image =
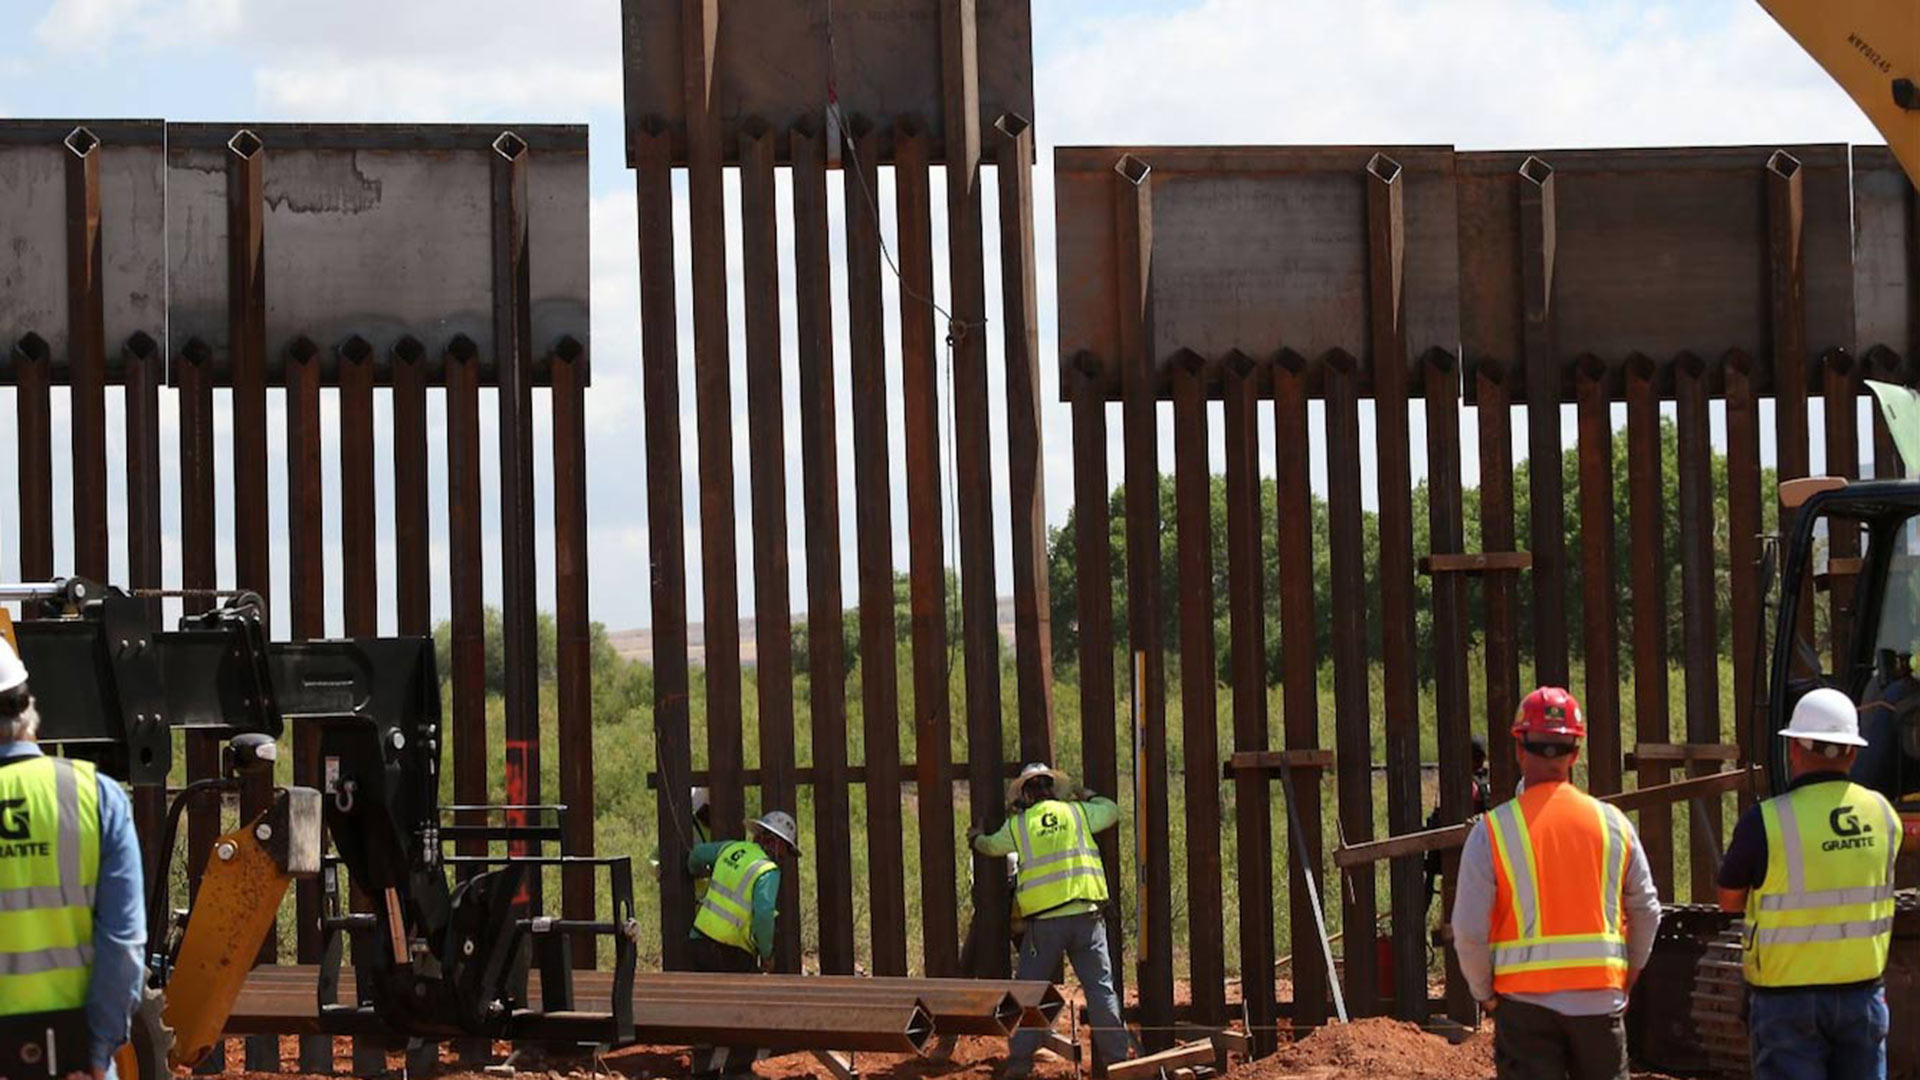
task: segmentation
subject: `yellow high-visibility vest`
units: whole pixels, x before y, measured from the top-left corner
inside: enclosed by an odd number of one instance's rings
[[[1747,895],[1744,965],[1748,983],[1764,988],[1852,983],[1880,978],[1887,963],[1894,911],[1894,868],[1902,833],[1900,818],[1885,798],[1873,790],[1843,780],[1804,785],[1760,804],[1769,855],[1763,884]]]
[[[0,767],[0,1016],[78,1009],[85,1006],[92,961],[92,909],[99,868],[100,827],[98,778],[91,763],[39,756]]]
[[[753,938],[753,889],[760,877],[775,869],[775,864],[760,846],[749,841],[734,841],[724,846],[715,862],[709,886],[696,914],[694,929],[718,943],[756,952],[756,943]]]
[[[1075,901],[1104,902],[1109,896],[1101,858],[1082,805],[1048,799],[1026,809],[1015,820],[1014,835],[1020,862],[1016,899],[1019,915],[1030,918]]]

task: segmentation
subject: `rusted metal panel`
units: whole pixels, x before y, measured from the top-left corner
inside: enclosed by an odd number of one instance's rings
[[[489,802],[489,780],[493,763],[488,748],[486,705],[480,462],[479,375],[476,354],[469,340],[457,337],[446,353],[447,492],[449,552],[451,684],[450,727],[454,751],[454,792],[458,804],[483,805]],[[457,850],[464,854],[486,854],[485,841],[465,839]],[[481,818],[469,814],[463,824],[484,824]]]
[[[725,195],[722,175],[725,140],[715,89],[719,0],[681,0],[678,45],[685,116],[697,451],[708,756],[713,772],[711,816],[718,835],[744,835],[744,794],[734,778],[744,765],[735,495],[732,459],[733,432]]]
[[[982,197],[982,79],[981,6],[973,0],[937,0],[941,115],[952,120],[941,129],[946,175],[950,309],[952,317],[951,382],[957,529],[968,741],[970,747],[999,747],[1002,729],[995,551],[991,476]],[[1010,916],[999,861],[976,855],[974,863],[975,932],[983,942],[1003,941]],[[997,753],[970,753],[969,792],[974,825],[991,831],[1002,819]],[[992,977],[1005,975],[1005,952],[991,948],[980,950],[976,975]],[[1009,111],[1032,112],[1002,105],[991,112],[992,118]]]
[[[830,98],[849,115],[867,115],[883,130],[901,117],[922,117],[932,153],[939,154],[948,133],[944,120],[952,105],[941,72],[945,57],[947,0],[728,0],[706,28],[715,62],[707,78],[721,144],[732,149],[749,117],[761,117],[778,132],[774,151],[783,163],[793,155],[787,128],[802,121],[821,123]],[[690,73],[680,46],[687,16],[683,0],[622,0],[626,116],[630,164],[638,160],[634,140],[644,124],[671,132],[675,163],[687,161],[689,107],[682,91]],[[1028,0],[964,0],[979,59],[972,121],[987,124],[1006,112],[1033,117],[1032,34]],[[893,160],[892,131],[880,131],[880,162]]]
[[[1239,752],[1268,750],[1267,682],[1258,408],[1266,372],[1245,356],[1231,357],[1223,374],[1227,554],[1233,746]],[[1273,1023],[1271,1002],[1275,1001],[1273,848],[1268,775],[1236,775],[1234,788],[1241,980],[1249,1030],[1258,1033]],[[1190,791],[1195,773],[1218,766],[1215,718],[1209,714],[1198,745],[1190,735],[1185,750],[1190,789],[1188,796],[1189,837],[1204,836],[1211,841],[1217,888],[1219,794],[1210,777],[1200,800]],[[1200,1023],[1226,1021],[1224,995],[1216,995],[1196,963],[1193,971],[1195,1018]],[[1224,918],[1217,909],[1205,912],[1190,904],[1190,940],[1225,939]],[[1222,928],[1216,937],[1207,928],[1215,924]],[[1210,640],[1214,629],[1209,617],[1206,630]],[[1205,897],[1210,904],[1218,901],[1218,893]]]
[[[1093,790],[1119,797],[1115,688],[1110,501],[1111,497],[1106,396],[1094,372],[1075,368],[1068,386],[1072,402],[1074,481],[1074,545],[1076,568],[1078,645],[1084,781]],[[1107,906],[1108,941],[1116,991],[1123,993],[1126,974],[1124,926],[1119,904]],[[1097,834],[1109,887],[1122,880],[1118,829]]]
[[[1185,754],[1184,791],[1186,799],[1188,952],[1191,993],[1195,1018],[1202,1023],[1224,1022],[1224,935],[1204,928],[1223,927],[1220,854],[1220,799],[1217,760],[1217,665],[1213,621],[1214,607],[1211,479],[1205,373],[1200,357],[1188,353],[1172,368],[1179,614],[1182,747]],[[1241,403],[1243,411],[1251,402],[1241,378]]]
[[[495,341],[491,164],[495,142],[508,137],[527,146],[528,195],[525,207],[532,242],[527,299],[537,362],[564,337],[589,342],[587,164],[585,127],[534,125],[511,128],[446,125],[170,124],[167,129],[168,335],[174,356],[196,338],[212,353],[215,381],[230,382],[229,293],[224,172],[230,143],[243,129],[259,141],[261,165],[263,268],[267,288],[263,315],[268,385],[284,381],[281,358],[291,340],[303,334],[327,349],[358,334],[373,348],[378,386],[391,381],[390,355],[399,339],[410,335],[426,347],[430,382],[445,379],[439,360],[454,336],[464,335],[476,346],[484,385],[495,383],[501,349]],[[323,354],[323,384],[337,378],[330,354]],[[547,381],[545,364],[535,364],[536,381]]]
[[[1518,583],[1512,573],[1493,573],[1482,578],[1482,595],[1486,613],[1484,635],[1487,740],[1491,780],[1495,791],[1511,791],[1517,779],[1512,753],[1511,722],[1519,703],[1516,595]],[[1511,413],[1507,367],[1497,363],[1482,363],[1472,368],[1479,436],[1481,534],[1483,552],[1513,551],[1515,547]]]
[[[1853,220],[1853,283],[1855,310],[1854,346],[1862,357],[1879,345],[1905,354],[1915,328],[1912,313],[1913,284],[1909,250],[1915,239],[1909,208],[1911,185],[1886,147],[1858,146],[1851,148]]]
[[[691,751],[684,502],[682,489],[681,414],[675,290],[673,198],[669,136],[661,129],[640,134],[635,169],[638,231],[643,393],[647,417],[646,438],[651,598],[654,639],[654,713],[657,765],[662,781],[657,789],[660,859],[669,872],[685,865],[693,825],[690,798]],[[663,964],[669,971],[689,968],[687,937],[694,913],[691,880],[681,873],[667,872],[660,877]]]
[[[1386,742],[1388,828],[1397,834],[1419,830],[1422,820],[1418,677],[1414,638],[1413,551],[1406,303],[1406,170],[1385,153],[1375,155],[1366,165],[1368,355],[1374,383],[1379,545],[1379,577]],[[1389,868],[1394,931],[1393,943],[1395,1016],[1418,1022],[1427,1018],[1425,907],[1420,864],[1401,859]]]
[[[1561,471],[1562,431],[1558,387],[1563,366],[1558,351],[1557,283],[1559,279],[1557,184],[1553,168],[1537,158],[1530,158],[1520,167],[1516,193],[1519,206],[1519,272],[1524,316],[1520,362],[1514,369],[1523,375],[1526,396],[1529,463],[1529,550],[1532,557],[1532,639],[1537,684],[1564,686],[1569,682],[1568,635],[1565,600],[1566,576],[1564,479]]]
[[[107,384],[122,382],[126,375],[124,346],[138,334],[155,341],[164,339],[167,320],[164,124],[159,121],[0,120],[0,192],[4,192],[8,212],[0,216],[0,244],[8,253],[0,268],[0,382],[14,382],[20,344],[31,335],[35,343],[24,352],[44,351],[50,362],[49,378],[53,384],[69,383],[71,358],[78,350],[99,358]],[[76,253],[70,213],[77,210],[93,231]],[[86,293],[77,298],[69,288],[75,271],[85,272]],[[81,301],[79,341],[73,338],[74,299]],[[75,178],[82,181],[81,201],[70,198],[69,185]],[[90,192],[95,201],[90,208],[82,204]]]
[[[1361,455],[1356,364],[1352,356],[1337,351],[1325,357],[1326,433],[1332,600],[1331,625],[1335,699],[1338,802],[1344,843],[1370,840],[1374,834],[1374,800],[1372,770],[1372,708],[1369,689],[1364,560],[1359,462]],[[1356,941],[1345,946],[1350,955],[1358,945],[1361,957],[1370,955],[1377,910],[1375,876],[1370,872],[1357,872],[1344,878],[1342,926],[1355,928]],[[1346,1005],[1356,1016],[1379,1013],[1382,994],[1375,965],[1362,962],[1344,965]]]
[[[588,499],[585,403],[586,355],[576,344],[553,357],[552,417],[556,659],[555,701],[558,725],[558,777],[563,814],[563,855],[593,856],[595,810],[592,645],[588,567]],[[565,867],[562,878],[563,917],[587,921],[595,919],[595,868],[586,864]],[[595,966],[594,941],[581,936],[574,941],[573,966],[584,969]]]
[[[932,211],[927,138],[917,124],[901,123],[895,131],[895,181],[897,201],[900,329],[909,564],[917,807],[919,817],[924,965],[929,977],[953,977],[960,974],[956,875],[938,870],[955,866],[953,786],[947,778],[952,759],[952,723],[949,685],[945,548],[943,524],[939,386],[933,289]]]
[[[1717,618],[1713,579],[1715,512],[1712,476],[1707,364],[1700,358],[1689,354],[1677,358],[1674,365],[1675,392],[1678,403],[1678,448],[1680,551],[1686,680],[1686,736],[1690,743],[1707,744],[1721,741],[1717,653]],[[1692,840],[1692,876],[1690,896],[1695,903],[1714,902],[1715,851],[1720,849],[1721,812],[1718,800],[1698,800],[1693,810],[1688,833]],[[1691,772],[1701,776],[1718,768],[1714,762],[1697,762]]]
[[[1437,717],[1440,823],[1458,823],[1475,811],[1470,799],[1474,780],[1470,748],[1471,706],[1466,652],[1468,639],[1466,581],[1456,574],[1434,574],[1432,586],[1434,700]],[[1430,547],[1434,553],[1459,553],[1464,551],[1464,518],[1461,466],[1460,366],[1456,354],[1435,350],[1423,362],[1428,471],[1428,516]],[[1461,1023],[1473,1023],[1478,1007],[1460,972],[1457,955],[1445,949],[1447,1016]],[[1442,858],[1441,914],[1450,918],[1459,858],[1450,852]]]
[[[832,267],[828,233],[825,132],[815,125],[792,133],[794,248],[804,522],[807,536],[808,656],[815,790],[815,854],[821,971],[828,974],[850,974],[854,967],[850,813],[847,779],[846,705],[843,672],[841,553],[832,332]]]
[[[787,454],[784,421],[779,266],[780,261],[772,130],[755,124],[741,134],[742,261],[755,584],[756,678],[763,807],[796,809],[793,652],[787,517]],[[800,874],[781,876],[779,910],[788,914],[776,923],[776,960],[782,972],[800,970],[801,933]]]
[[[127,378],[124,398],[127,567],[129,584],[136,589],[157,588],[161,585],[161,447],[159,431],[159,387],[165,380],[165,359],[155,338],[138,331],[121,350]],[[155,600],[149,604],[157,619],[160,605]]]
[[[1136,157],[1123,158],[1106,178],[1115,191],[1111,224],[1117,253],[1117,352],[1122,379],[1128,641],[1132,664],[1132,698],[1138,778],[1141,881],[1139,897],[1141,952],[1137,964],[1143,1027],[1149,1049],[1160,1049],[1170,1042],[1173,1012],[1171,860],[1166,841],[1170,836],[1165,666],[1161,636],[1161,544],[1157,396],[1160,380],[1153,350],[1156,308],[1152,300],[1156,266],[1151,167]]]
[[[1333,347],[1365,356],[1368,342],[1367,166],[1377,149],[1364,147],[1060,148],[1055,157],[1062,356],[1089,353],[1099,359],[1111,393],[1119,389],[1113,305],[1117,259],[1110,228],[1116,198],[1107,180],[1118,161],[1133,160],[1151,169],[1150,197],[1156,223],[1152,292],[1156,325],[1149,347],[1157,368],[1183,347],[1211,359],[1235,349],[1264,358],[1282,344],[1312,358]],[[1405,339],[1414,354],[1459,341],[1453,154],[1445,147],[1379,147],[1404,169]],[[1371,385],[1371,367],[1359,373],[1363,392]]]
[[[1584,696],[1580,699],[1589,725],[1587,756],[1590,791],[1600,796],[1619,792],[1622,765],[1614,551],[1613,431],[1608,392],[1614,374],[1605,363],[1591,356],[1577,365],[1579,501],[1583,613]]]
[[[1771,355],[1776,403],[1777,469],[1781,480],[1807,476],[1809,451],[1807,409],[1809,348],[1812,314],[1807,289],[1808,199],[1806,171],[1799,158],[1782,149],[1768,159],[1765,176],[1767,239],[1766,255]]]
[[[1276,519],[1285,745],[1288,752],[1308,751],[1320,747],[1314,591],[1313,525],[1306,361],[1297,352],[1283,352],[1273,372],[1276,469]],[[1289,928],[1294,962],[1294,1020],[1301,1024],[1322,1024],[1327,1016],[1329,972],[1319,951],[1309,947],[1305,930],[1315,919],[1305,873],[1323,881],[1324,855],[1320,797],[1297,800],[1299,819],[1288,833]],[[1308,788],[1319,794],[1319,772],[1298,774],[1313,779]]]
[[[1664,743],[1672,739],[1669,711],[1666,580],[1669,570],[1665,555],[1664,498],[1659,380],[1667,376],[1662,367],[1643,354],[1629,360],[1625,373],[1628,462],[1629,546],[1636,743]],[[1639,832],[1654,880],[1663,898],[1674,901],[1671,806],[1663,804],[1642,809]],[[1666,782],[1671,776],[1668,766],[1641,757],[1638,766],[1638,787],[1646,788]],[[1741,368],[1738,385],[1747,389],[1746,368]],[[1745,398],[1750,408],[1753,399],[1749,388]],[[1736,385],[1729,372],[1729,392]],[[1729,421],[1734,401],[1729,398]]]
[[[1765,358],[1770,337],[1768,280],[1753,269],[1768,264],[1767,169],[1775,147],[1735,147],[1477,152],[1458,154],[1459,219],[1462,237],[1460,330],[1470,366],[1491,358],[1511,367],[1525,350],[1525,286],[1520,255],[1523,236],[1517,189],[1533,184],[1521,170],[1532,160],[1535,177],[1550,169],[1555,193],[1555,262],[1552,352],[1557,361],[1557,400],[1573,400],[1570,360],[1589,354],[1616,361],[1638,352],[1664,358],[1686,351],[1713,357],[1732,347]],[[1817,350],[1850,341],[1854,326],[1849,183],[1846,146],[1789,147],[1804,173],[1806,224],[1802,256],[1808,269],[1807,338]],[[1774,389],[1770,362],[1755,378],[1762,393]],[[1510,392],[1523,393],[1528,372],[1520,372]]]
[[[352,338],[337,349],[340,376],[338,445],[341,492],[341,554],[344,624],[348,638],[377,635],[380,588],[376,543],[377,515],[375,500],[375,442],[373,426],[373,356],[364,339]]]
[[[295,641],[325,638],[326,575],[323,542],[325,536],[318,348],[303,338],[294,344],[287,359],[287,387],[285,395],[288,589],[289,628]],[[296,918],[296,958],[303,963],[318,963],[323,947],[321,882],[314,878],[295,882]],[[295,724],[293,782],[316,788],[320,786],[318,729],[306,724]],[[319,1063],[318,1047],[303,1043],[301,1051],[304,1061]],[[330,1072],[332,1049],[328,1040],[324,1057]]]
[[[396,565],[396,627],[402,635],[431,635],[432,574],[429,522],[426,349],[419,340],[405,336],[395,343],[389,359],[392,372],[392,453],[394,537]],[[556,454],[556,468],[562,467]]]
[[[1729,578],[1735,741],[1742,749],[1742,761],[1760,760],[1755,748],[1770,746],[1771,734],[1763,734],[1766,689],[1759,677],[1769,630],[1764,598],[1759,593],[1759,564],[1762,548],[1759,405],[1751,385],[1752,359],[1736,351],[1725,356],[1725,400],[1726,464],[1729,547]],[[1751,791],[1743,787],[1739,796],[1743,806],[1752,799]],[[1662,707],[1666,701],[1662,682]]]
[[[1046,555],[1047,531],[1044,502],[1038,297],[1034,258],[1033,130],[1025,116],[1006,113],[995,122],[992,133],[999,196],[1000,272],[1002,277],[1010,521],[1015,622],[1015,658],[1023,761],[1054,760],[1054,745],[1051,727],[1053,672]]]
[[[81,127],[66,137],[67,313],[71,440],[70,498],[73,517],[72,563],[77,573],[101,581],[107,577],[109,558],[107,498],[106,383],[107,346],[105,337],[104,252],[102,231],[101,168],[103,155],[98,138]]]
[[[51,361],[44,342],[35,336],[18,340],[12,349],[16,386],[16,423],[18,445],[19,565],[23,580],[45,580],[53,577],[53,498],[52,494]]]
[[[883,295],[882,291],[876,131],[856,116],[843,190],[848,228],[847,261],[850,379],[861,390],[851,397],[860,619],[860,665],[867,776],[867,846],[870,905],[871,964],[876,975],[905,975],[906,963],[904,869],[901,859],[902,814],[899,796],[899,730],[892,549],[891,481]]]
[[[1825,475],[1859,479],[1858,398],[1858,372],[1853,356],[1842,350],[1832,350],[1819,363],[1823,387],[1825,442]],[[1831,671],[1847,671],[1852,657],[1851,639],[1854,615],[1855,578],[1850,575],[1835,574],[1831,576],[1828,593]],[[1828,556],[1830,560],[1855,559],[1861,555],[1859,528],[1829,523]]]

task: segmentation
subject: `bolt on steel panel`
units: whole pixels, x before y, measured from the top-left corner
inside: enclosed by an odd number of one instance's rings
[[[77,154],[99,153],[100,221],[105,354],[108,382],[124,382],[126,364],[123,346],[138,333],[161,340],[167,320],[167,289],[162,209],[165,197],[163,122],[156,120],[126,121],[0,120],[0,300],[0,384],[15,382],[15,353],[31,333],[40,340],[23,347],[31,353],[43,344],[53,384],[67,383],[70,351],[68,280],[67,177],[68,161]]]
[[[877,125],[880,160],[892,161],[892,120],[913,115],[922,121],[934,164],[943,163],[945,139],[942,70],[942,0],[731,0],[713,5],[716,67],[708,92],[718,97],[719,140],[729,163],[735,162],[746,118],[758,117],[775,130],[778,162],[791,161],[790,129],[798,120],[825,118],[831,92],[846,115],[864,114]],[[637,164],[633,147],[644,123],[671,128],[673,163],[687,163],[686,104],[690,90],[682,61],[682,13],[712,0],[623,0],[622,25],[629,166]],[[1031,19],[1028,0],[976,0],[979,122],[984,128],[1004,113],[1034,116]],[[828,158],[839,161],[835,136]]]
[[[1063,148],[1055,152],[1061,351],[1063,363],[1084,352],[1094,357],[1111,394],[1117,393],[1112,171],[1127,156],[1150,168],[1154,224],[1152,259],[1153,359],[1162,368],[1182,348],[1215,360],[1234,350],[1265,359],[1284,346],[1312,359],[1336,347],[1361,359],[1361,392],[1369,387],[1367,170],[1378,154],[1404,171],[1406,341],[1410,357],[1434,348],[1453,349],[1459,340],[1453,151],[1446,147],[1150,147],[1142,148]]]
[[[410,336],[425,346],[429,382],[445,381],[444,351],[458,334],[477,346],[483,386],[497,382],[492,264],[493,192],[490,172],[497,141],[510,131],[529,147],[528,205],[535,379],[544,386],[550,379],[550,355],[565,338],[589,341],[589,236],[586,131],[579,126],[221,124],[168,124],[167,237],[171,304],[168,345],[175,352],[208,350],[216,384],[229,383],[226,171],[234,140],[256,137],[263,163],[267,364],[269,384],[284,384],[286,347],[301,336],[321,345],[323,383],[339,381],[334,347],[356,335],[372,346],[377,384],[390,384],[393,346]]]

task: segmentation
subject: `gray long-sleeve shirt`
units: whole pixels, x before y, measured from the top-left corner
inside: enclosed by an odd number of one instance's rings
[[[1474,999],[1484,1001],[1493,996],[1493,977],[1489,937],[1497,888],[1489,826],[1483,818],[1471,832],[1462,853],[1451,921],[1455,952]],[[1623,911],[1628,948],[1629,971],[1637,972],[1644,967],[1653,948],[1660,916],[1660,902],[1637,831],[1630,828],[1630,859],[1623,885]],[[1571,1016],[1608,1015],[1623,1010],[1627,996],[1621,991],[1604,989],[1533,994],[1514,994],[1509,996]]]

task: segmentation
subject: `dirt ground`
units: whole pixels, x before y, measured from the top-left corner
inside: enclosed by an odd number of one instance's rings
[[[1229,1080],[1488,1080],[1494,1076],[1491,1027],[1485,1028],[1458,1045],[1406,1022],[1377,1018],[1321,1028],[1263,1060],[1249,1064],[1235,1061]],[[525,1062],[515,1080],[589,1080],[595,1076],[626,1080],[651,1080],[688,1075],[689,1055],[684,1049],[635,1046],[601,1058],[569,1057]],[[962,1037],[948,1060],[879,1054],[858,1054],[856,1064],[864,1075],[905,1080],[992,1080],[1005,1058],[1004,1040]],[[791,1054],[758,1063],[755,1071],[766,1080],[830,1079],[830,1075],[811,1055]],[[1035,1063],[1034,1076],[1043,1080],[1068,1080],[1076,1075],[1072,1065],[1043,1053]],[[240,1045],[231,1041],[228,1060],[236,1065],[224,1075],[245,1080],[289,1080],[299,1073],[253,1074],[239,1071]],[[450,1050],[443,1049],[444,1080],[500,1080],[488,1074],[458,1068]],[[344,1075],[352,1068],[348,1039],[336,1040],[336,1068]],[[296,1061],[296,1039],[284,1037],[282,1060]],[[403,1060],[396,1054],[389,1061],[392,1076],[403,1076]],[[1636,1080],[1669,1080],[1655,1074],[1635,1074]]]

